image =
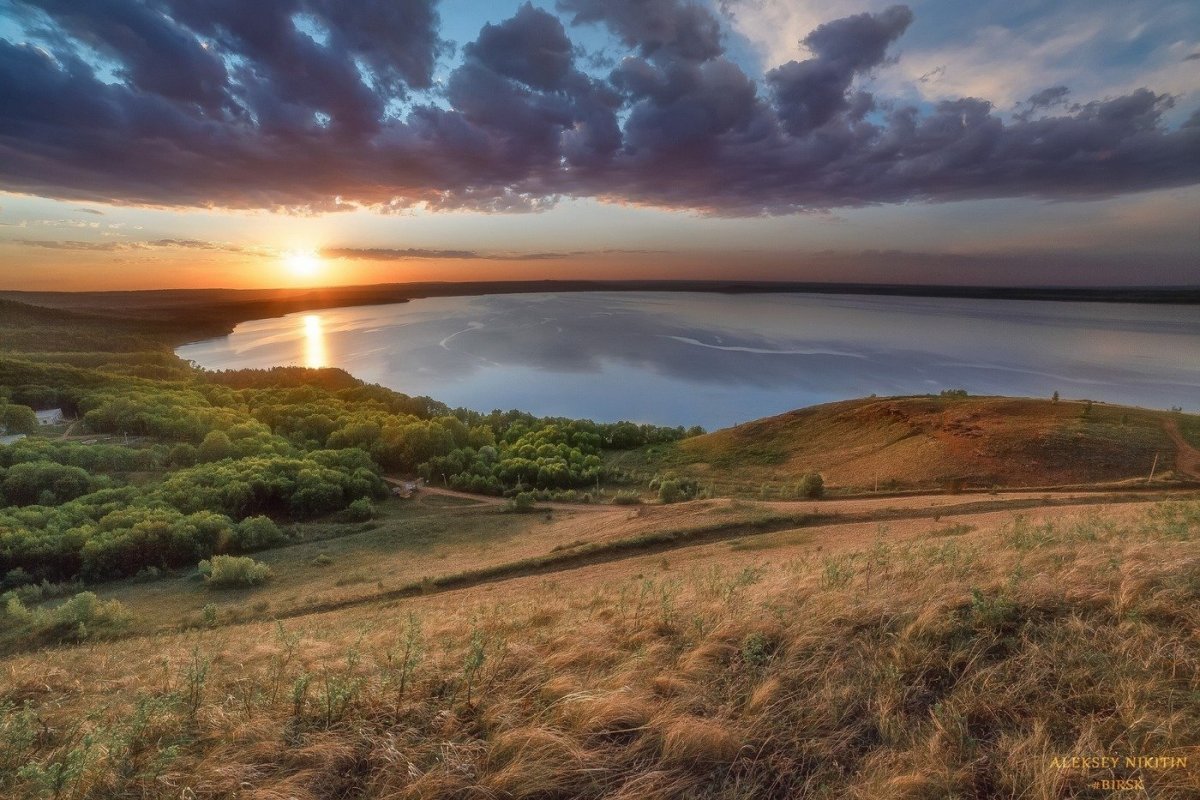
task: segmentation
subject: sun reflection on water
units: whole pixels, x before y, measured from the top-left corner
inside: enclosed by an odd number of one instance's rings
[[[303,318],[304,328],[304,366],[310,368],[323,368],[327,366],[327,354],[326,345],[322,328],[322,323],[320,315],[307,315]]]

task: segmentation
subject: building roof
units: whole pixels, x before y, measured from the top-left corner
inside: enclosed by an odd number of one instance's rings
[[[49,422],[60,420],[64,418],[63,412],[61,408],[54,408],[34,412],[40,425]]]

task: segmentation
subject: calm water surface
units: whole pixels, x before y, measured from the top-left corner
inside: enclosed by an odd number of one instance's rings
[[[210,369],[263,368],[278,365],[342,368],[360,378],[401,391],[483,411],[518,408],[538,414],[720,427],[811,404],[872,394],[920,394],[958,386],[973,393],[1084,398],[1156,408],[1200,408],[1200,310],[1194,307],[1021,301],[803,295],[727,295],[660,293],[579,293],[433,298],[399,304],[314,311],[239,324],[230,336],[183,346],[177,353]]]

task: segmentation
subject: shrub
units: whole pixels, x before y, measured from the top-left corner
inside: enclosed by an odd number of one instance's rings
[[[804,475],[797,486],[797,493],[800,497],[812,499],[817,499],[823,497],[825,488],[822,476],[819,473],[811,472]]]
[[[363,522],[373,519],[375,513],[374,508],[369,499],[364,497],[350,503],[343,513],[344,519],[351,522]]]
[[[27,406],[16,404],[10,404],[0,401],[0,429],[5,429],[7,433],[16,434],[22,433],[30,434],[37,430],[38,425],[35,411]]]
[[[23,627],[36,638],[61,641],[66,640],[81,640],[103,633],[116,632],[126,627],[132,616],[125,606],[116,600],[102,601],[93,592],[82,592],[53,608],[28,609],[14,593],[8,593],[1,616],[7,624],[3,627]]]
[[[642,503],[641,497],[635,492],[627,490],[620,490],[614,497],[612,502],[616,505],[638,505]]]
[[[243,588],[257,586],[267,581],[272,575],[269,567],[248,557],[219,555],[209,560],[201,561],[198,568],[200,573],[205,579],[207,586],[211,588]]]
[[[663,480],[659,486],[659,497],[662,502],[667,504],[677,502],[682,498],[683,494],[678,482],[674,480]]]
[[[173,447],[170,451],[168,456],[168,460],[172,466],[183,468],[194,466],[197,462],[199,458],[197,448],[189,443],[182,443]]]
[[[248,517],[236,526],[234,537],[234,542],[238,550],[246,551],[263,549],[283,543],[287,538],[275,523],[269,517],[263,516]]]
[[[527,512],[533,510],[535,506],[535,495],[531,492],[521,492],[509,500],[507,507],[508,510],[518,512]]]
[[[34,582],[32,577],[24,568],[18,567],[8,571],[0,582],[0,590],[6,590],[24,586]]]
[[[48,461],[36,461],[16,464],[10,467],[3,477],[3,491],[8,504],[18,506],[35,504],[54,505],[74,499],[95,488],[93,480],[85,470],[79,467],[63,465]]]
[[[741,655],[743,662],[752,667],[761,667],[769,661],[774,651],[774,644],[771,639],[761,632],[753,632],[742,641]]]
[[[200,462],[216,462],[230,457],[234,454],[232,442],[227,434],[222,431],[211,431],[205,437],[198,449],[196,456]]]

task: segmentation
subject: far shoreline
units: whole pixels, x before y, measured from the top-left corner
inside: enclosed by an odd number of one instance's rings
[[[1200,305],[1200,287],[1005,287],[983,286],[704,280],[540,280],[526,281],[420,282],[285,289],[175,289],[77,292],[0,290],[0,299],[87,315],[157,323],[173,348],[227,335],[242,321],[276,318],[300,311],[402,303],[417,299],[507,294],[599,292],[682,292],[718,294],[807,294],[916,297],[925,298],[1182,305]]]

